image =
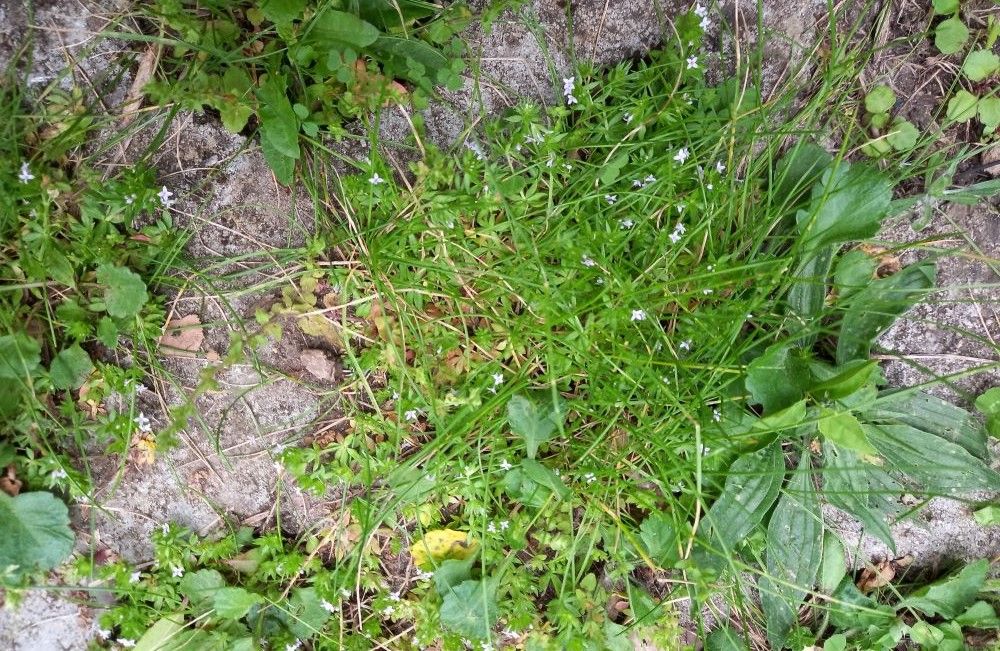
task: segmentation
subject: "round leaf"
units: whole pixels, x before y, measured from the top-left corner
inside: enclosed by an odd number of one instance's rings
[[[37,341],[21,333],[0,336],[0,379],[19,379],[31,374],[40,365],[40,346]]]
[[[987,50],[975,50],[970,52],[965,61],[962,68],[963,72],[968,79],[974,82],[978,82],[983,80],[990,76],[1000,68],[1000,57],[991,51]]]
[[[936,29],[935,34],[935,46],[944,54],[954,54],[962,49],[969,37],[969,31],[959,17],[955,16],[940,23]]]
[[[91,373],[94,367],[88,354],[79,346],[75,344],[60,352],[52,361],[49,373],[53,386],[57,389],[74,389],[80,387]]]
[[[967,122],[976,116],[978,105],[978,98],[967,91],[963,90],[959,90],[949,102],[947,108],[946,115],[949,120],[957,122]]]
[[[105,286],[104,297],[107,313],[114,317],[121,318],[128,318],[136,316],[148,300],[146,286],[141,277],[127,268],[104,264],[99,267],[96,274],[98,283]]]
[[[443,627],[470,639],[481,639],[489,637],[491,628],[498,616],[498,609],[494,592],[485,581],[474,581],[470,580],[462,583],[445,594],[440,609],[440,622]]]
[[[987,97],[979,100],[978,107],[979,119],[982,123],[986,132],[989,133],[996,129],[1000,122],[1000,97]]]
[[[906,120],[896,119],[892,125],[891,130],[886,139],[893,149],[901,152],[911,150],[916,146],[920,133],[912,123]]]
[[[959,0],[932,0],[933,9],[935,14],[940,15],[947,15],[956,13],[959,8]]]
[[[68,509],[64,503],[48,492],[29,492],[12,497],[0,491],[0,551],[0,567],[17,566],[19,572],[52,569],[65,560],[73,550],[74,537],[69,527]]]
[[[866,111],[873,114],[885,113],[891,110],[896,101],[896,95],[888,85],[879,85],[874,88],[866,95],[864,100]]]

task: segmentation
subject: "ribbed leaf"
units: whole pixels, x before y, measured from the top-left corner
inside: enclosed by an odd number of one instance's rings
[[[873,409],[866,411],[861,418],[866,421],[891,424],[901,423],[956,443],[981,460],[988,461],[987,438],[985,430],[978,425],[967,411],[935,396],[922,392],[899,392],[879,397]]]
[[[860,461],[853,451],[839,448],[836,444],[827,442],[824,448],[823,496],[831,504],[857,518],[862,524],[866,532],[884,542],[895,552],[894,541],[884,515],[871,505],[871,495],[874,491],[871,473],[875,471],[871,466]]]
[[[744,539],[763,519],[777,497],[785,472],[785,467],[780,445],[775,443],[761,450],[741,456],[730,467],[723,492],[706,514],[706,519],[712,531],[712,541],[724,549],[730,549]]]

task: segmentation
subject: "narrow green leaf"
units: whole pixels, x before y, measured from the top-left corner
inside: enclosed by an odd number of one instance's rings
[[[266,161],[280,183],[287,186],[291,185],[294,180],[295,164],[295,159],[283,154],[273,147],[269,140],[262,138],[261,143],[262,152]]]
[[[767,623],[767,636],[774,649],[781,649],[797,617],[797,610],[806,595],[813,587],[821,563],[823,548],[823,527],[819,501],[814,489],[809,454],[802,454],[798,468],[793,474],[769,521],[767,535],[766,562],[768,575],[761,578],[761,603]]]
[[[797,266],[793,274],[794,283],[789,290],[788,303],[790,316],[797,319],[800,329],[805,330],[815,327],[825,307],[825,301],[827,294],[827,280],[829,276],[834,253],[833,246],[823,246]],[[812,332],[801,338],[800,343],[803,347],[810,347],[816,340],[816,333]]]
[[[862,415],[862,419],[870,423],[895,424],[904,424],[945,439],[959,445],[978,458],[986,462],[989,458],[986,433],[977,424],[970,413],[940,398],[924,392],[898,391],[881,395],[872,409],[865,411]]]
[[[553,471],[538,462],[531,459],[524,459],[521,463],[521,467],[528,478],[553,492],[559,497],[564,499],[570,496],[571,492],[559,476]]]
[[[809,389],[809,393],[823,400],[843,399],[853,394],[863,387],[871,382],[878,376],[879,368],[877,362],[860,360],[856,360],[832,370],[835,374],[831,377],[815,384]],[[814,375],[816,375],[816,368],[814,364]]]
[[[833,161],[833,157],[821,147],[812,143],[802,142],[787,152],[777,164],[774,175],[775,181],[773,196],[785,206],[791,208],[797,205],[804,194],[808,193],[815,183],[821,179],[823,174]]]
[[[159,618],[142,636],[136,643],[133,651],[164,651],[177,647],[176,640],[185,628],[183,611]]]
[[[825,535],[823,543],[822,565],[820,571],[818,581],[819,588],[823,593],[832,595],[847,574],[846,556],[843,545],[838,537],[834,535]]]
[[[859,520],[867,533],[881,540],[895,552],[895,546],[891,531],[881,510],[873,506],[872,502],[886,497],[874,498],[879,493],[877,483],[873,475],[881,471],[860,461],[856,453],[829,443],[824,448],[823,496],[829,503],[853,516]]]

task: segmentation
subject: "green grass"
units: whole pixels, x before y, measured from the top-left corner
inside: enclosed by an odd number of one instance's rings
[[[98,576],[120,601],[99,620],[111,640],[170,639],[167,648],[285,648],[305,641],[314,648],[483,648],[515,643],[534,649],[625,649],[632,632],[675,649],[681,630],[673,605],[690,599],[697,638],[709,636],[698,610],[718,594],[746,622],[733,644],[809,647],[839,632],[860,648],[875,648],[889,626],[956,626],[985,584],[976,565],[939,587],[950,610],[935,612],[914,595],[871,601],[856,592],[836,536],[822,530],[819,498],[860,515],[873,534],[895,517],[890,497],[900,493],[941,494],[987,487],[997,478],[983,463],[984,430],[965,410],[884,387],[868,353],[874,335],[927,293],[930,265],[916,265],[876,280],[873,260],[846,243],[869,238],[885,214],[906,204],[890,203],[893,187],[941,171],[941,154],[922,148],[869,166],[847,161],[867,138],[850,116],[860,114],[857,76],[866,56],[834,40],[804,102],[784,87],[762,104],[747,72],[714,87],[705,84],[697,16],[678,17],[679,39],[641,60],[602,71],[579,65],[571,81],[554,80],[574,102],[546,108],[523,103],[503,119],[487,122],[453,153],[433,149],[406,171],[378,159],[353,162],[358,174],[340,176],[337,158],[317,143],[305,150],[297,177],[316,205],[330,207],[309,245],[243,261],[282,271],[267,282],[239,287],[250,271],[227,272],[229,260],[184,260],[165,223],[142,230],[151,243],[128,238],[133,210],[113,202],[133,192],[145,209],[158,210],[149,171],[101,180],[87,173],[87,161],[51,156],[31,138],[54,117],[29,115],[13,81],[1,104],[9,126],[0,139],[4,209],[0,322],[8,332],[0,372],[22,381],[10,395],[7,453],[32,489],[55,488],[75,498],[88,494],[87,472],[72,463],[109,433],[124,456],[136,437],[132,410],[89,422],[74,405],[73,388],[99,386],[97,401],[147,373],[176,383],[155,357],[156,342],[165,314],[162,290],[188,283],[226,303],[241,292],[271,292],[279,309],[234,317],[228,363],[260,363],[253,351],[303,313],[321,319],[352,374],[340,388],[348,430],[335,445],[286,448],[279,459],[300,487],[322,493],[335,484],[335,524],[293,535],[237,527],[203,541],[175,524],[154,535],[156,563],[133,579],[134,566],[82,557],[64,574],[69,583]],[[108,363],[62,387],[52,359],[77,341],[93,353],[114,284],[96,275],[105,264],[139,272],[151,295],[107,317],[141,354],[129,371]],[[45,268],[17,276],[31,258],[48,265],[46,243],[55,243],[70,260],[74,283],[48,277]],[[194,398],[214,387],[208,373],[156,441],[160,447],[196,413]],[[99,229],[78,228],[89,196],[113,203]],[[71,202],[50,204],[42,171],[63,175]],[[53,207],[40,235],[25,208]],[[811,143],[838,136],[840,150],[826,157]],[[746,597],[748,574],[758,578],[763,604]],[[67,296],[84,304],[84,317],[66,318]],[[808,594],[811,619],[800,628],[794,615]],[[37,178],[22,184],[17,176],[23,158]],[[874,616],[872,628],[859,630],[845,621]],[[26,340],[38,341],[39,359],[23,354]],[[53,479],[52,458],[70,477]],[[904,622],[884,602],[910,613]]]

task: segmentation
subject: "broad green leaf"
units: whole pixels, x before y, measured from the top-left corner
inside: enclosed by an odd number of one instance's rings
[[[957,617],[974,603],[979,592],[984,586],[989,568],[989,562],[985,559],[980,559],[964,567],[958,574],[942,579],[920,589],[903,599],[898,607],[916,609],[930,616],[939,616],[949,619]]]
[[[982,81],[1000,69],[1000,57],[991,51],[987,50],[974,50],[967,55],[962,69],[967,78],[974,82]]]
[[[961,123],[967,122],[976,116],[978,108],[978,98],[974,95],[965,90],[959,90],[949,101],[947,105],[946,114],[948,120]]]
[[[842,449],[834,444],[827,444],[824,448],[823,496],[830,504],[850,514],[859,520],[867,533],[884,542],[890,549],[895,550],[894,540],[882,510],[872,505],[875,500],[886,500],[885,496],[876,497],[878,493],[874,475],[882,471],[870,465],[861,462],[856,453],[846,449]]]
[[[294,181],[295,163],[295,159],[285,155],[276,150],[268,140],[261,138],[261,147],[265,160],[274,173],[277,180],[284,185],[289,186]]]
[[[662,568],[670,568],[678,559],[680,554],[678,537],[672,520],[667,514],[660,512],[653,512],[640,524],[639,536],[649,556]]]
[[[0,379],[22,379],[30,376],[40,365],[40,344],[35,340],[20,332],[12,334],[0,336]]]
[[[784,207],[791,208],[798,204],[803,194],[807,193],[822,176],[834,158],[821,147],[812,143],[802,142],[787,152],[777,164],[774,175],[776,181],[773,195]]]
[[[979,120],[983,123],[985,132],[990,133],[1000,126],[1000,97],[993,96],[981,98],[978,103],[978,108]]]
[[[77,343],[59,352],[51,363],[49,373],[54,388],[63,390],[68,389],[74,389],[80,387],[94,369],[93,364],[89,356]]]
[[[133,651],[164,651],[177,648],[177,640],[185,629],[183,611],[163,617],[155,622],[142,636],[136,643]]]
[[[915,622],[910,628],[908,636],[919,649],[932,649],[936,651],[961,651],[966,648],[960,627],[956,631],[956,626],[949,622],[933,625],[925,621],[921,620]]]
[[[445,594],[440,609],[440,621],[442,626],[467,638],[478,640],[488,638],[492,627],[498,617],[498,608],[495,595],[495,589],[491,582],[484,580],[462,582]]]
[[[282,75],[268,75],[265,82],[259,88],[257,94],[260,104],[259,111],[261,140],[269,143],[273,151],[289,158],[298,159],[300,155],[298,140],[299,121],[286,94],[286,83]]]
[[[571,493],[569,489],[557,474],[545,466],[531,459],[526,459],[521,462],[520,467],[528,478],[556,494],[559,498],[566,499]]]
[[[812,589],[821,563],[823,548],[823,527],[819,501],[814,489],[809,454],[802,454],[798,468],[793,474],[771,516],[768,526],[766,556],[767,576],[761,578],[760,598],[767,625],[767,636],[774,649],[782,648],[789,632],[797,620],[797,610],[807,593]]]
[[[74,536],[69,527],[68,509],[64,503],[48,492],[26,492],[12,498],[0,490],[0,569],[16,565],[15,576],[25,573],[50,570],[68,558],[73,548]]]
[[[541,444],[549,440],[561,425],[565,417],[565,407],[561,398],[551,395],[544,397],[541,404],[530,398],[517,394],[509,400],[507,408],[508,422],[512,430],[524,438],[529,459],[534,459]]]
[[[629,155],[626,153],[618,156],[604,164],[600,177],[601,185],[612,185],[619,177],[622,170],[629,160]]]
[[[860,164],[851,165],[842,161],[836,168],[828,169],[824,174],[822,180],[814,186],[811,201],[808,208],[797,213],[796,218],[803,240],[803,247],[807,255],[827,245],[872,237],[878,230],[892,198],[892,182],[876,169]]]
[[[730,550],[743,541],[764,518],[776,499],[785,474],[784,460],[780,444],[774,443],[766,448],[740,457],[731,465],[727,473],[724,488],[719,497],[707,512],[705,518],[711,532],[711,540],[724,550]]]
[[[825,640],[823,646],[823,651],[846,651],[847,647],[847,637],[843,634],[836,634]]]
[[[129,269],[108,264],[104,264],[97,268],[96,276],[97,282],[104,286],[104,299],[106,310],[110,316],[118,318],[130,318],[136,316],[148,300],[145,284],[140,276]]]
[[[846,310],[840,325],[836,358],[839,366],[858,359],[867,360],[873,343],[882,332],[891,326],[894,321],[925,295],[927,290],[933,287],[935,282],[935,266],[933,262],[927,261],[907,266],[898,273],[873,281],[869,286],[855,293],[847,303]]]
[[[730,626],[722,626],[714,630],[707,636],[704,647],[705,651],[748,651],[748,647],[744,638],[739,632]]]
[[[323,627],[329,618],[331,614],[322,607],[322,600],[317,594],[315,588],[311,587],[294,589],[289,600],[289,611],[286,616],[286,621],[289,629],[296,638],[307,639],[314,637]]]
[[[996,629],[1000,628],[1000,621],[994,608],[987,601],[978,601],[973,604],[963,613],[953,620],[961,626],[982,629]]]
[[[307,0],[264,0],[260,7],[264,16],[275,25],[280,36],[288,41],[292,36],[291,27],[293,21],[300,19],[307,4]]]
[[[882,84],[875,87],[866,94],[864,101],[865,108],[867,112],[875,114],[889,112],[895,104],[896,100],[896,96],[892,89],[886,85]]]
[[[760,356],[748,364],[745,386],[751,395],[751,402],[762,405],[765,414],[770,414],[790,406],[802,399],[812,381],[807,352],[787,342],[772,345]]]
[[[375,43],[380,36],[380,31],[374,25],[347,12],[334,10],[328,10],[320,13],[312,20],[309,26],[309,41],[326,50],[343,49],[346,45],[359,51]]]
[[[472,570],[476,562],[476,555],[473,554],[464,559],[449,559],[445,560],[435,569],[433,578],[436,590],[439,595],[445,595],[447,591],[472,578]]]
[[[961,50],[964,46],[969,37],[969,30],[957,15],[939,23],[935,31],[935,45],[939,51],[946,55],[955,53]]]
[[[864,425],[869,440],[891,467],[907,475],[923,486],[928,492],[946,495],[956,495],[967,491],[996,489],[1000,484],[1000,476],[980,460],[958,445],[929,433],[906,425]]]
[[[809,390],[810,394],[822,400],[829,400],[842,399],[852,395],[878,377],[879,369],[877,362],[860,360],[857,360],[831,370],[835,375],[815,384]],[[813,369],[813,374],[819,377],[814,364]]]
[[[868,286],[875,278],[875,273],[878,266],[878,261],[860,249],[855,249],[843,255],[838,262],[834,274],[834,286],[837,291],[837,300],[842,301],[858,291]],[[821,300],[825,299],[824,295]]]
[[[995,526],[1000,525],[1000,505],[996,504],[991,504],[978,509],[973,514],[977,523],[984,527]]]
[[[609,619],[605,619],[604,626],[604,646],[600,647],[605,651],[634,651],[635,647],[629,635],[630,631],[630,627],[618,624]]]
[[[902,152],[908,151],[914,148],[917,144],[920,134],[919,130],[909,121],[897,118],[891,125],[890,130],[886,137],[887,142],[897,151]]]
[[[815,327],[824,309],[827,292],[827,279],[829,275],[835,247],[829,245],[820,248],[801,262],[793,273],[794,283],[790,288],[787,300],[791,316],[798,320],[798,329],[805,330],[810,333],[800,338],[800,343],[803,347],[810,348],[816,339]]]
[[[434,15],[440,9],[436,5],[420,0],[366,0],[359,5],[360,17],[385,30],[403,28],[418,19]]]
[[[261,595],[252,593],[241,587],[224,587],[217,590],[214,595],[213,605],[217,615],[225,619],[238,620],[244,617],[255,604],[261,603],[265,600]]]
[[[825,535],[823,543],[822,563],[818,579],[818,587],[823,593],[832,595],[847,574],[846,556],[843,545],[838,537],[834,535]]]
[[[884,627],[895,618],[892,607],[880,605],[871,598],[863,594],[856,586],[852,576],[845,576],[840,585],[834,593],[833,598],[829,605],[830,622],[836,629],[845,630],[857,627],[866,628],[872,626]]]
[[[923,392],[899,391],[880,396],[872,409],[863,413],[863,420],[871,423],[904,424],[945,439],[962,447],[975,456],[984,461],[989,459],[986,434],[967,411],[935,396]]]
[[[441,72],[450,70],[449,59],[437,49],[420,40],[411,38],[401,38],[382,35],[371,46],[371,50],[377,52],[382,60],[392,65],[393,71],[400,75],[415,81],[421,81],[409,74],[411,67],[410,62],[414,62],[422,68],[427,77],[433,81],[438,81]]]
[[[223,125],[226,129],[232,133],[238,133],[245,128],[249,119],[253,114],[253,108],[238,101],[222,102],[218,108]]]
[[[195,605],[205,607],[212,607],[216,592],[225,586],[225,580],[219,571],[208,569],[203,569],[195,572],[186,572],[179,585],[179,591]]]
[[[940,15],[948,15],[956,13],[959,8],[959,0],[932,0],[932,4],[935,14]]]
[[[503,481],[504,490],[510,498],[532,508],[542,508],[553,494],[553,491],[530,479],[519,465],[505,474]]]
[[[860,422],[851,412],[837,412],[825,408],[821,410],[818,425],[819,432],[829,441],[834,443],[840,447],[851,450],[861,455],[870,456],[876,456],[877,452],[868,440]]]

